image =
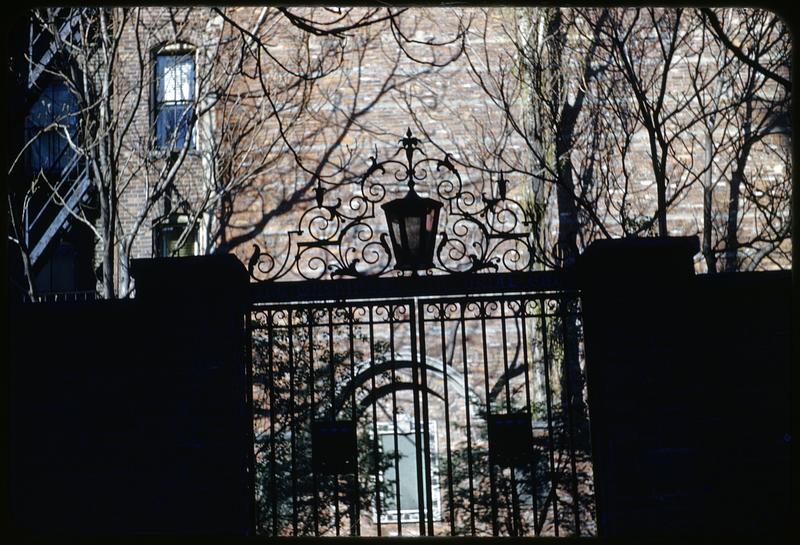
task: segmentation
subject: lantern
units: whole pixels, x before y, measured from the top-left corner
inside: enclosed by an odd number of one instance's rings
[[[387,221],[396,263],[396,269],[414,271],[427,269],[433,267],[433,255],[438,227],[439,216],[442,203],[432,199],[420,197],[414,190],[412,186],[405,197],[393,200],[382,205]]]

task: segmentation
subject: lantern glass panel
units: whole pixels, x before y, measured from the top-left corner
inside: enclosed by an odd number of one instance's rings
[[[431,208],[426,217],[426,230],[429,234],[433,229],[434,225],[434,221],[436,214],[436,208]]]
[[[393,238],[398,244],[401,243],[400,224],[398,220],[393,218],[390,223],[392,231]]]
[[[421,218],[413,216],[406,219],[406,231],[409,253],[416,258],[419,248],[420,242],[420,232]]]

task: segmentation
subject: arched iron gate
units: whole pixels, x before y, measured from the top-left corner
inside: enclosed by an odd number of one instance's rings
[[[594,535],[595,526],[578,295],[562,273],[495,273],[466,277],[395,278],[254,284],[251,317],[257,531],[267,535]]]
[[[257,529],[269,535],[553,535],[594,533],[591,470],[581,348],[579,301],[569,264],[575,249],[546,246],[541,206],[531,203],[523,188],[511,188],[502,173],[477,172],[471,180],[464,179],[452,157],[429,158],[409,129],[395,153],[381,162],[370,156],[371,163],[355,184],[317,181],[314,200],[301,214],[295,229],[254,249],[249,261],[253,305],[250,317],[255,426]],[[403,188],[409,187],[405,197],[387,202]],[[530,272],[537,268],[552,268],[552,272]],[[303,281],[276,282],[294,277]]]

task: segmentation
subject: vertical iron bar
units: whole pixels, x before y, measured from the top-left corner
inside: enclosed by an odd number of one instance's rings
[[[577,395],[582,396],[582,392],[577,393],[572,392],[573,378],[573,372],[572,367],[566,359],[566,349],[564,352],[565,365],[567,374],[566,381],[567,396],[568,402],[567,413],[569,430],[568,437],[568,446],[570,454],[570,459],[572,479],[573,511],[576,535],[580,537],[580,511],[578,491],[578,483],[576,462],[574,440],[575,431],[573,410],[574,406],[573,395]],[[568,342],[569,336],[567,325],[567,320],[570,319],[567,299],[566,295],[562,294],[559,300],[561,308],[562,318],[562,333],[564,345]],[[578,358],[577,347],[575,357]]]
[[[330,419],[332,423],[336,420],[336,408],[335,369],[334,347],[333,310],[333,306],[328,306],[328,329],[329,341],[328,345],[329,355],[329,367],[330,389]]]
[[[550,467],[550,476],[551,492],[553,496],[554,530],[556,538],[559,536],[559,528],[557,484],[557,473],[555,469],[555,451],[552,420],[552,395],[550,381],[550,355],[548,350],[547,335],[546,305],[544,298],[539,298],[541,313],[541,321],[543,348],[543,354],[545,370],[545,383],[546,403],[548,423],[548,435]]]
[[[373,436],[373,448],[375,479],[375,495],[377,518],[377,534],[380,538],[382,534],[382,510],[380,493],[381,489],[380,474],[379,441],[377,425],[377,397],[373,396],[372,404]],[[371,391],[374,395],[376,391],[375,368],[374,337],[373,305],[368,306],[369,329],[371,381]]]
[[[416,323],[416,308],[414,300],[408,303],[409,313],[409,323],[411,340],[412,370],[412,392],[414,419],[414,433],[416,468],[418,503],[419,525],[420,536],[425,535],[425,498],[423,478],[422,455],[422,431],[420,427],[420,404],[418,387],[419,385],[419,374],[418,369],[419,361],[424,361],[424,347],[422,348],[423,358],[418,361],[416,344],[417,340],[415,333]]]
[[[465,325],[466,319],[465,312],[467,301],[461,302],[461,321],[462,343],[462,350],[464,374],[464,384],[466,411],[467,443],[468,465],[468,478],[470,501],[470,515],[471,535],[476,536],[475,517],[475,505],[473,475],[473,467],[471,437],[471,425],[469,396],[468,373],[469,373],[466,340],[466,330]]]
[[[357,418],[354,349],[354,328],[353,321],[355,311],[353,307],[348,307],[347,311],[348,321],[349,347],[350,361],[350,382],[352,386],[351,395],[351,416],[354,427],[356,426]],[[359,458],[357,452],[354,464],[353,487],[353,495],[351,511],[350,532],[351,536],[355,536],[360,535],[360,511],[359,468]]]
[[[426,535],[433,536],[433,474],[431,448],[431,421],[428,403],[428,365],[425,353],[425,323],[423,319],[423,309],[420,308],[420,332],[422,351],[422,360],[420,367],[422,374],[422,398],[423,440],[425,443],[425,502],[428,527],[426,531]]]
[[[479,303],[481,311],[480,319],[481,325],[481,335],[483,355],[485,392],[486,398],[486,417],[487,423],[492,413],[491,408],[491,396],[489,382],[488,357],[486,334],[486,325],[487,303],[484,301]],[[492,520],[492,532],[495,537],[499,535],[499,528],[497,498],[497,494],[495,478],[495,470],[490,453],[488,462],[489,464],[490,489]],[[492,445],[489,445],[490,450]]]
[[[314,340],[313,327],[314,309],[309,307],[307,311],[308,321],[309,368],[309,392],[310,396],[309,421],[309,429],[313,429],[313,425],[315,418],[315,373],[314,369],[315,365],[313,352]],[[314,521],[314,528],[315,536],[319,537],[319,499],[318,478],[316,469],[312,467],[312,473],[313,498],[312,505]]]
[[[510,381],[511,378],[509,372],[506,316],[505,311],[506,299],[500,299],[501,315],[501,330],[503,349],[503,360],[505,377],[506,407],[509,415],[512,411]],[[508,508],[512,511],[510,519],[512,523],[511,535],[516,535],[520,534],[521,522],[521,518],[517,496],[517,488],[515,470],[515,466],[509,466],[510,475],[511,501]]]
[[[507,348],[507,333],[505,319],[506,321],[505,310],[505,301],[499,298],[498,302],[501,309],[501,335],[503,347],[502,351],[503,357],[504,372],[506,400],[506,408],[508,414],[512,412],[511,400],[510,381]]]
[[[271,472],[270,479],[272,510],[273,536],[278,535],[278,500],[276,476],[276,453],[275,432],[277,424],[277,411],[278,403],[275,395],[274,378],[274,364],[273,355],[274,343],[273,320],[273,311],[267,311],[268,327],[268,378],[270,395],[269,400],[270,436],[270,462]]]
[[[455,508],[453,486],[451,443],[449,423],[450,421],[449,406],[448,375],[446,356],[445,321],[444,318],[445,304],[440,302],[440,329],[442,361],[443,387],[445,418],[445,431],[447,464],[448,486],[448,500],[450,516],[450,524],[451,536],[455,536]]]
[[[397,410],[396,377],[395,365],[396,365],[394,342],[394,304],[388,303],[388,310],[390,342],[390,359],[391,381],[392,403],[393,436],[394,446],[395,482],[397,524],[398,536],[402,536],[402,522],[401,509],[400,486],[399,449],[398,439]]]
[[[512,520],[514,523],[514,530],[513,535],[518,536],[523,536],[522,527],[522,521],[521,508],[519,498],[519,492],[517,487],[516,468],[517,467],[513,466],[510,469],[512,504],[513,511]]]
[[[419,304],[420,352],[420,364],[422,383],[423,419],[424,424],[425,468],[425,492],[426,496],[427,532],[428,535],[434,535],[433,518],[432,476],[431,459],[431,443],[430,430],[431,424],[429,410],[427,379],[427,365],[425,331],[425,310],[423,306],[424,302]]]
[[[531,390],[529,372],[528,342],[527,331],[527,310],[528,300],[522,299],[520,303],[523,351],[525,384],[526,392],[526,405],[528,413],[533,417],[532,410],[532,405]],[[531,474],[531,494],[534,522],[534,534],[537,538],[540,534],[538,520],[538,510],[536,468],[537,466],[535,453],[532,449],[530,462]]]
[[[333,339],[334,335],[333,322],[333,306],[328,306],[329,336],[329,357],[330,379],[331,412],[330,417],[332,423],[336,418],[336,389],[334,345]],[[334,483],[334,495],[335,509],[334,513],[335,521],[335,534],[338,538],[340,534],[340,527],[339,484],[339,474],[333,475]]]
[[[292,316],[292,309],[288,307],[287,311],[288,323],[287,327],[288,341],[288,346],[289,382],[289,386],[290,440],[290,451],[291,455],[290,460],[291,471],[292,511],[292,521],[293,535],[297,536],[298,526],[297,499],[297,470],[295,461],[296,449],[296,423],[295,421],[294,378],[293,335]]]

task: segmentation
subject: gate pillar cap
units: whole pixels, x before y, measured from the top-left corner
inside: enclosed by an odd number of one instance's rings
[[[232,303],[245,301],[249,282],[247,271],[239,259],[230,254],[220,255],[141,259],[132,260],[131,273],[135,281],[136,299],[145,300],[212,300],[227,299]]]
[[[599,282],[617,284],[641,281],[652,285],[654,277],[678,282],[694,276],[694,256],[699,250],[699,239],[695,236],[679,237],[609,239],[599,240],[592,243],[581,256],[579,265],[582,284],[595,284]]]

